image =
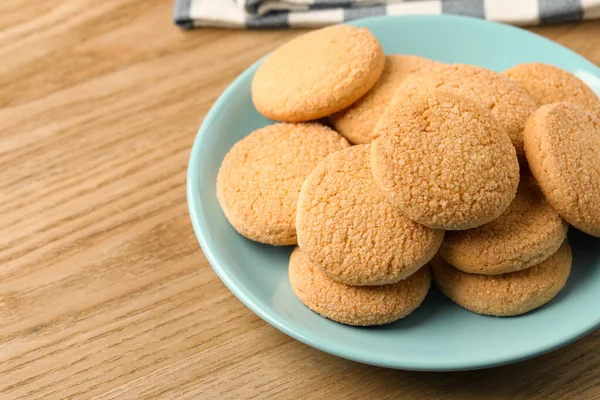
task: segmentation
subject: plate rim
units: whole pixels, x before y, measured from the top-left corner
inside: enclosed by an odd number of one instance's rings
[[[445,364],[408,359],[404,362],[371,358],[368,354],[359,352],[355,348],[351,351],[339,346],[333,346],[315,339],[309,334],[304,334],[287,323],[283,323],[262,307],[251,291],[234,279],[222,265],[214,251],[207,233],[208,229],[205,217],[202,214],[201,196],[196,195],[199,191],[201,150],[204,138],[210,134],[208,126],[212,125],[219,109],[229,102],[229,98],[249,79],[266,56],[259,59],[235,78],[213,104],[206,115],[194,140],[189,158],[186,179],[186,193],[189,213],[194,232],[204,254],[215,272],[231,292],[248,308],[262,319],[285,334],[305,344],[327,353],[346,359],[366,364],[388,368],[421,371],[462,371],[488,368],[510,364],[537,357],[570,344],[589,334],[600,326],[600,318],[586,329],[580,331],[560,341],[549,344],[532,352],[524,352],[507,356],[493,356],[481,362],[463,361],[456,359],[451,363]],[[517,31],[521,34],[530,35],[559,47],[586,64],[600,76],[600,68],[574,51],[535,33],[507,24],[464,16],[450,15],[413,14],[409,15],[379,16],[355,20],[345,23],[350,25],[363,26],[378,20],[395,20],[420,19],[427,23],[434,21],[445,20],[480,25],[494,25],[499,28]]]

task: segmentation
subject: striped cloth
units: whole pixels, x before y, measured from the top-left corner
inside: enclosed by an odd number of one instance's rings
[[[600,18],[600,0],[175,0],[174,20],[176,24],[184,28],[205,27],[258,28],[319,27],[360,18],[384,15],[425,14],[455,14],[488,19],[518,25],[530,25],[580,21],[584,19]]]

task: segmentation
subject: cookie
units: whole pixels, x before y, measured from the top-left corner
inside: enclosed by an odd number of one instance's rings
[[[385,63],[385,55],[377,39],[365,28],[359,28],[347,25],[337,25],[313,31],[295,38],[277,49],[265,59],[256,71],[252,81],[252,99],[257,110],[269,119],[292,122],[308,121],[328,116],[349,106],[370,90],[375,84],[383,71]]]
[[[568,226],[545,198],[532,177],[522,176],[515,198],[504,213],[498,218],[489,223],[473,229],[447,232],[439,254],[445,261],[464,272],[492,275],[518,271],[538,264],[556,252],[566,238]]]
[[[327,275],[336,281],[350,285],[378,285],[394,283],[414,273],[431,259],[441,244],[444,232],[425,227],[410,220],[388,201],[373,180],[369,164],[369,144],[354,146],[329,156],[312,171],[302,186],[297,207],[296,227],[298,234],[298,245],[307,256]]]
[[[532,98],[518,85],[506,77],[489,70],[471,65],[457,64],[450,65],[438,64],[431,67],[425,68],[405,79],[399,90],[407,94],[422,91],[440,91],[468,98],[491,113],[495,117],[511,139],[520,160],[524,162],[523,139],[522,135],[525,123],[529,115],[538,108]]]
[[[465,273],[453,267],[438,256],[431,261],[433,279],[442,292],[453,301],[459,305],[475,313],[496,316],[514,316],[526,313],[547,303],[555,297],[565,285],[569,276],[572,262],[572,255],[570,245],[565,241],[556,253],[537,265],[521,271],[497,275],[484,275]]]
[[[400,55],[396,54],[387,56],[384,71],[374,87],[356,102],[349,107],[329,117],[330,122],[334,128],[351,142],[357,144],[370,143],[372,138],[371,133],[377,122],[391,101],[397,88],[408,75],[424,67],[437,64],[435,61],[422,57],[410,55]]]
[[[231,225],[242,235],[252,240],[273,245],[289,245],[296,244],[295,216],[299,191],[304,180],[316,165],[329,154],[349,147],[349,143],[336,132],[323,125],[314,123],[291,124],[281,123],[259,129],[235,144],[225,157],[218,172],[216,190],[218,201]]]
[[[441,92],[419,94],[406,99],[397,99],[399,91],[373,131],[375,138],[371,144],[371,165],[374,178],[389,200],[411,219],[426,226],[438,229],[457,230],[473,228],[492,221],[505,211],[515,195],[519,179],[519,167],[514,148],[505,132],[489,112],[468,99]]]
[[[579,106],[568,103],[555,103],[540,107],[528,120],[524,134],[527,159],[532,172],[549,202],[568,223],[593,236],[600,237],[600,120]]]
[[[379,286],[350,286],[334,281],[322,273],[308,258],[304,252],[297,248],[291,254],[289,266],[289,280],[292,289],[301,302],[313,311],[327,318],[344,324],[360,326],[380,325],[390,323],[407,316],[420,306],[429,290],[431,281],[429,268],[425,266],[409,277],[394,284]]]
[[[591,112],[600,117],[600,100],[592,90],[582,81],[574,75],[555,66],[541,63],[523,63],[515,66],[501,73],[514,81],[526,91],[539,106],[559,102],[567,102],[579,105]]]

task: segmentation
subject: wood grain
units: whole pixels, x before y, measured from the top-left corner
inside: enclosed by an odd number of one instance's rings
[[[296,342],[263,322],[245,307],[224,286],[210,268],[195,239],[188,216],[185,195],[185,172],[191,144],[206,112],[225,87],[252,62],[301,31],[246,32],[209,29],[184,32],[171,25],[172,0],[39,0],[35,1],[3,0],[0,4],[0,399],[111,399],[364,398],[445,399],[506,398],[585,399],[600,398],[600,330],[553,354],[510,366],[481,371],[442,374],[395,371],[363,365],[333,357]],[[600,22],[533,29],[600,63]]]

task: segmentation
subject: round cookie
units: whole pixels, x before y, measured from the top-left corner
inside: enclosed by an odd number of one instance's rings
[[[527,159],[532,172],[549,202],[568,223],[593,236],[600,237],[600,120],[579,106],[568,103],[555,103],[540,107],[528,120],[524,134]]]
[[[514,81],[526,91],[539,106],[559,102],[567,102],[579,105],[591,112],[600,117],[600,100],[592,90],[582,81],[574,75],[555,66],[541,63],[523,63],[506,70],[502,74]]]
[[[225,157],[218,172],[216,187],[217,199],[231,225],[242,235],[252,240],[273,245],[289,245],[296,244],[295,216],[299,191],[304,180],[316,165],[329,154],[349,147],[349,143],[337,133],[324,125],[313,123],[292,124],[282,123],[268,126],[257,130],[235,144]]]
[[[532,177],[522,176],[515,198],[504,213],[498,218],[477,228],[461,231],[451,231],[447,232],[439,254],[445,261],[464,272],[492,275],[518,271],[540,263],[556,252],[566,238],[568,226],[545,198]]]
[[[515,195],[519,179],[519,167],[514,148],[505,132],[487,110],[464,98],[440,92],[411,96],[407,101],[394,99],[374,129],[375,138],[371,144],[371,166],[375,180],[391,202],[412,220],[435,229],[459,230],[473,228],[491,221],[505,211]]]
[[[289,266],[289,278],[292,289],[301,302],[313,311],[329,319],[349,325],[362,326],[380,325],[390,323],[407,316],[420,306],[429,290],[431,281],[429,268],[425,266],[412,275],[394,284],[379,286],[350,286],[334,281],[322,273],[298,247],[291,254]]]
[[[425,68],[410,76],[403,82],[399,89],[404,95],[421,91],[440,91],[468,98],[487,110],[495,117],[511,139],[520,160],[524,162],[523,139],[523,128],[528,117],[537,107],[534,101],[522,88],[506,77],[489,70],[471,65],[459,64],[448,65],[444,64],[438,64],[428,68]]]
[[[336,281],[350,285],[378,285],[394,283],[414,273],[431,259],[438,250],[443,238],[443,231],[434,230],[413,222],[388,202],[373,180],[369,164],[369,145],[357,145],[329,156],[312,171],[302,186],[297,207],[296,225],[298,236],[298,245],[315,264],[327,275]]]
[[[398,87],[407,76],[427,66],[438,64],[434,61],[420,56],[394,54],[387,56],[384,70],[374,87],[361,98],[349,107],[329,117],[329,120],[334,128],[351,142],[357,144],[370,143],[372,138],[371,133],[377,122],[391,101]]]
[[[292,122],[309,121],[330,115],[347,107],[357,100],[373,87],[382,73],[385,62],[385,55],[377,39],[365,28],[359,28],[347,25],[336,25],[310,32],[295,38],[277,49],[265,59],[256,71],[252,81],[252,98],[255,106],[260,113],[271,119]]]
[[[431,263],[434,281],[443,293],[457,304],[475,313],[496,316],[513,316],[520,315],[542,306],[555,297],[566,284],[571,269],[572,257],[571,248],[566,240],[556,253],[541,263],[525,270],[499,275],[484,275],[465,273],[453,267],[438,256],[434,257]]]

